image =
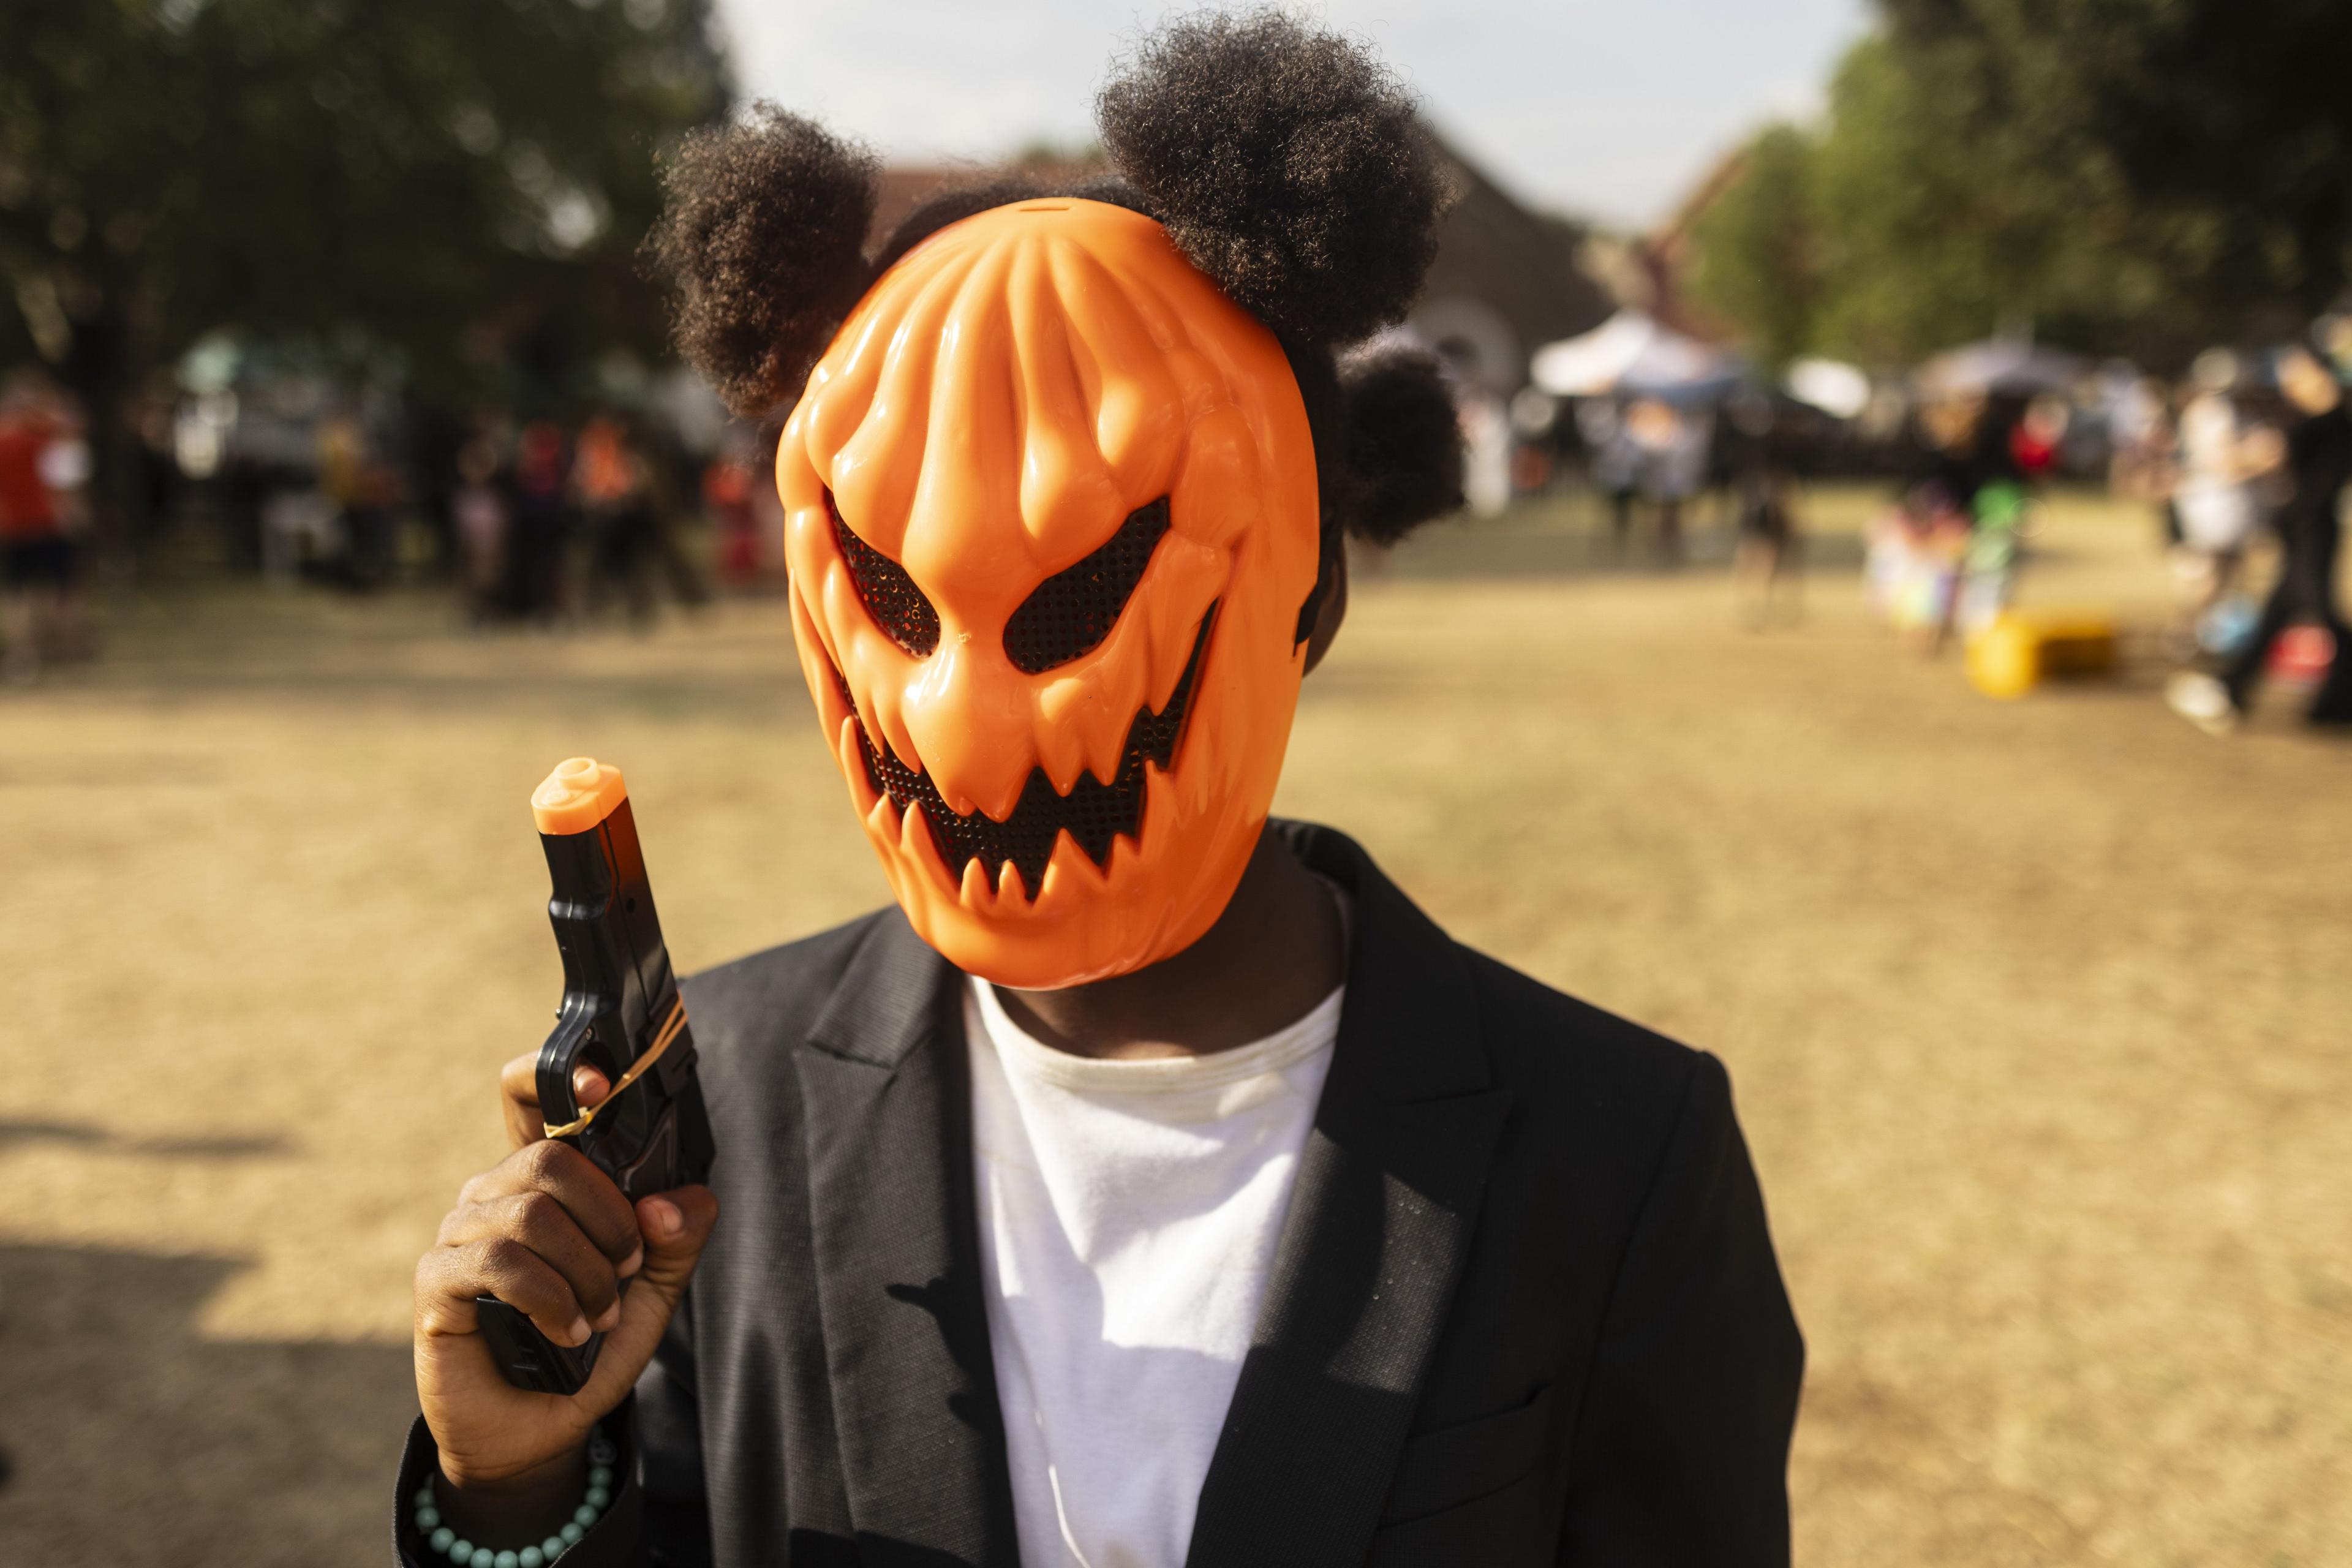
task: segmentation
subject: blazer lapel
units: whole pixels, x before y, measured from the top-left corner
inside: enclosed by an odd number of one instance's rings
[[[952,970],[892,910],[877,919],[797,1058],[803,1094],[817,1291],[849,1508],[864,1563],[1013,1568],[1018,1552],[980,1270],[972,1186],[967,1070]]]
[[[1191,1568],[1319,1568],[1363,1563],[1465,1257],[1509,1093],[1491,1087],[1464,955],[1341,835],[1283,825],[1301,858],[1353,891],[1354,914],[1348,989],[1332,1066],[1302,1162],[1255,1337],[1202,1492],[1187,1562]]]

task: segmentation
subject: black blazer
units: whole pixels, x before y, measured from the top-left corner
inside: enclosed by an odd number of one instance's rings
[[[1187,1568],[1601,1564],[1635,1568],[1763,1568],[1789,1562],[1785,1468],[1803,1356],[1721,1064],[1550,990],[1450,941],[1342,835],[1310,825],[1276,825],[1297,854],[1353,893],[1351,950],[1340,1032],[1255,1331],[1201,1497]],[[719,1150],[719,1222],[663,1349],[607,1431],[625,1447],[622,1489],[565,1568],[675,1564],[1013,1568],[1017,1545],[979,1267],[958,974],[892,910],[706,973],[686,984]],[[433,1470],[432,1438],[415,1425],[395,1496],[395,1557],[424,1568],[404,1501]]]

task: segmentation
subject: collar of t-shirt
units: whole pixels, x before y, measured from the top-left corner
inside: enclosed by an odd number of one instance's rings
[[[1024,1564],[1042,1568],[1181,1568],[1201,1488],[1248,1346],[1337,1036],[1344,986],[1286,1027],[1248,1045],[1201,1057],[1106,1061],[1054,1050],[1014,1025],[992,986],[974,979],[965,990],[964,1014],[972,1085],[976,1193],[985,1297]]]

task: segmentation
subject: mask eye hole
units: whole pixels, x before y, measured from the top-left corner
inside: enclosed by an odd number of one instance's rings
[[[936,608],[902,566],[870,546],[845,523],[828,487],[824,498],[836,543],[860,602],[877,626],[902,649],[917,657],[929,657],[938,647],[941,628]]]
[[[1008,658],[1023,672],[1034,675],[1074,659],[1096,647],[1108,636],[1148,565],[1158,542],[1170,527],[1169,500],[1163,497],[1134,510],[1108,542],[1083,559],[1040,584],[1008,620],[1003,637]]]

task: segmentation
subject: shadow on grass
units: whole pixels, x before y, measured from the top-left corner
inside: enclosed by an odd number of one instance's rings
[[[163,1157],[224,1160],[271,1156],[292,1152],[292,1145],[281,1135],[131,1138],[89,1123],[39,1120],[0,1120],[0,1152],[19,1145],[41,1142],[61,1143],[87,1150]]]
[[[194,1322],[205,1301],[244,1264],[236,1258],[65,1247],[0,1246],[0,1441],[15,1469],[0,1499],[0,1562],[42,1568],[163,1564],[184,1568],[381,1562],[398,1452],[415,1405],[409,1351],[403,1345],[220,1342],[199,1337]]]

